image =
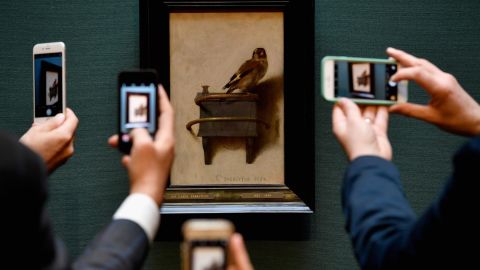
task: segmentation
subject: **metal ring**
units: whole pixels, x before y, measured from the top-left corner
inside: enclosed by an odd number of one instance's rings
[[[210,93],[206,95],[200,95],[196,97],[194,101],[197,105],[201,105],[201,103],[208,101],[258,101],[258,95],[250,93],[235,94],[217,93]]]
[[[215,122],[228,121],[226,122],[233,121],[237,121],[256,122],[264,125],[266,129],[270,128],[269,124],[259,119],[247,117],[207,117],[209,118],[204,118],[193,120],[187,123],[186,127],[190,132],[192,126],[198,123],[207,122]]]

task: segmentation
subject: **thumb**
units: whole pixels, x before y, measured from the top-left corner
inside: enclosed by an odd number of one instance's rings
[[[391,113],[395,113],[403,115],[408,117],[412,117],[418,119],[431,122],[432,118],[432,114],[431,110],[428,106],[416,104],[408,103],[404,103],[402,104],[397,104],[390,107],[389,110]]]
[[[252,264],[251,264],[249,256],[244,244],[243,237],[238,233],[234,233],[236,234],[233,234],[230,240],[229,247],[230,254],[232,262],[233,262],[234,269],[243,270],[252,270],[253,268]]]
[[[133,143],[132,147],[135,147],[136,145],[140,145],[140,144],[152,142],[152,139],[150,135],[146,129],[142,128],[134,128],[130,133],[130,135],[133,141]]]
[[[37,126],[41,129],[45,131],[50,131],[55,129],[62,125],[65,121],[65,115],[62,113],[60,113],[49,119],[47,121]]]

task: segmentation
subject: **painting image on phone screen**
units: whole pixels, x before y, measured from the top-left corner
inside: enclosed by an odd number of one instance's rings
[[[127,123],[147,123],[149,120],[149,116],[148,112],[149,110],[149,105],[148,101],[149,97],[149,94],[131,93],[127,93],[128,113],[128,118]]]
[[[58,92],[59,88],[60,88],[58,83],[59,81],[59,76],[58,72],[47,71],[46,74],[46,87],[45,85],[46,93],[46,105],[52,105],[58,102]]]
[[[367,63],[356,63],[358,64],[353,64],[351,65],[352,69],[352,77],[351,79],[353,83],[353,91],[358,92],[371,93],[371,80],[370,75],[371,77],[370,65]]]
[[[218,246],[198,246],[193,248],[192,253],[192,270],[221,270],[225,269],[225,263],[224,247]]]
[[[34,56],[35,94],[35,117],[47,117],[56,115],[57,113],[61,113],[63,108],[62,99],[62,53],[51,53],[47,54],[37,54]]]
[[[138,128],[146,128],[150,134],[154,134],[156,127],[156,112],[155,108],[156,104],[156,97],[155,95],[156,87],[154,83],[146,85],[142,84],[121,84],[121,104],[120,132],[123,134],[128,134],[131,129]]]
[[[390,77],[397,71],[397,65],[393,64],[362,62],[335,61],[335,97],[344,97],[362,99],[372,99],[396,101],[398,98],[398,90],[397,83],[390,81]]]

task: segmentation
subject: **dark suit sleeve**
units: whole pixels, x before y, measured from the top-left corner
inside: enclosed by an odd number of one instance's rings
[[[1,265],[6,269],[40,269],[50,268],[61,269],[67,267],[68,259],[65,250],[57,249],[61,246],[53,235],[51,225],[46,207],[47,195],[47,173],[44,162],[40,157],[18,141],[18,139],[4,133],[0,133],[0,207],[2,211],[2,222],[0,222],[0,229],[2,236],[3,251],[0,256]],[[9,268],[8,265],[15,265],[15,268]]]
[[[89,245],[81,256],[77,258],[73,265],[73,269],[113,269],[117,270],[136,269],[140,269],[144,261],[148,251],[149,245],[147,235],[139,225],[132,221],[119,219],[120,220],[114,220],[101,232],[97,236]]]
[[[478,225],[471,217],[472,213],[478,212],[478,202],[473,201],[478,188],[478,169],[480,162],[480,141],[476,139],[470,142],[457,153],[454,160],[454,172],[438,199],[430,206],[420,218],[416,218],[403,192],[398,171],[391,162],[375,157],[361,157],[353,161],[346,171],[342,193],[342,200],[343,210],[346,217],[346,228],[351,239],[355,254],[362,269],[433,269],[442,268],[460,269],[461,265],[468,265],[474,257],[469,255],[473,250],[466,247],[469,239],[475,238]]]
[[[342,193],[342,202],[344,214],[346,218],[346,228],[350,235],[354,250],[358,260],[363,269],[381,269],[388,252],[392,251],[391,248],[396,248],[400,243],[405,242],[405,233],[415,221],[415,216],[403,192],[398,171],[392,163],[377,157],[366,156],[358,158],[351,163],[346,171]]]

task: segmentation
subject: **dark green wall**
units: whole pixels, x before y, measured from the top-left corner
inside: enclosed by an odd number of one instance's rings
[[[120,162],[120,155],[105,144],[108,136],[115,132],[116,116],[116,75],[120,70],[139,66],[139,9],[137,0],[72,1],[48,0],[10,1],[2,0],[0,7],[0,128],[21,135],[31,125],[32,79],[31,49],[35,43],[62,40],[67,44],[68,88],[68,106],[72,108],[80,119],[76,143],[76,155],[50,178],[50,210],[57,233],[64,239],[73,256],[78,255],[93,236],[107,222],[128,191],[128,180]],[[251,240],[247,242],[253,262],[258,269],[355,269],[356,265],[343,226],[339,194],[342,173],[346,163],[343,153],[332,136],[330,116],[331,105],[319,97],[319,62],[324,55],[343,55],[373,57],[385,57],[384,50],[388,45],[401,48],[428,59],[456,76],[464,87],[479,101],[480,71],[480,2],[439,0],[419,1],[348,1],[344,0],[332,1],[317,0],[315,9],[315,72],[316,112],[316,211],[305,224],[310,233],[307,241],[271,241]],[[394,150],[394,161],[399,166],[407,195],[417,212],[421,213],[441,188],[450,171],[450,156],[465,139],[447,134],[434,127],[415,120],[395,116],[391,118],[390,135]],[[163,241],[154,244],[144,269],[179,269],[179,242]],[[412,102],[427,103],[427,95],[412,83],[410,97]]]

